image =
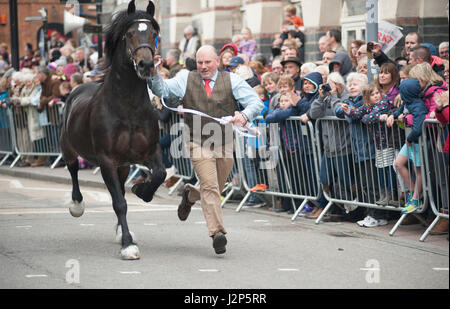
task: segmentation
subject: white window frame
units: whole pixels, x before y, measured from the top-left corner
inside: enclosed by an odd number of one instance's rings
[[[351,31],[355,31],[356,35],[355,39],[359,40],[366,41],[365,34],[364,36],[362,32],[366,30],[366,14],[350,16],[348,16],[348,12],[347,8],[346,1],[343,1],[343,6],[341,14],[341,30],[342,38],[341,43],[343,47],[347,49],[349,45],[349,38],[348,33]]]

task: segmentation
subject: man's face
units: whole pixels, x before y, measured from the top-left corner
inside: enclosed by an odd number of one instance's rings
[[[297,65],[296,63],[291,62],[287,62],[284,66],[284,71],[286,75],[292,78],[296,77],[299,73],[300,69]]]
[[[334,57],[334,53],[329,52],[325,52],[323,56],[322,61],[324,64],[328,64],[332,61]]]
[[[197,54],[197,70],[201,75],[203,79],[210,79],[213,77],[216,72],[218,68],[220,63],[220,59],[212,50],[208,49],[199,50]]]
[[[410,34],[406,36],[405,41],[405,50],[408,55],[410,55],[411,49],[417,46],[418,44],[418,38],[416,34]]]
[[[280,62],[280,61],[276,60],[278,61],[273,61],[272,66],[272,72],[278,75],[279,76],[281,75],[282,69],[283,68]]]
[[[439,52],[440,58],[444,59],[449,60],[449,47],[447,46],[448,47],[444,47],[439,50]]]
[[[327,37],[321,37],[318,43],[319,47],[319,49],[322,54],[326,52],[328,48],[328,41]]]

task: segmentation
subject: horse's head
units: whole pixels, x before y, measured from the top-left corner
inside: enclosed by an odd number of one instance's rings
[[[141,18],[137,14],[136,19],[131,20],[127,29],[122,39],[125,41],[126,48],[129,59],[133,64],[138,77],[145,80],[149,78],[154,67],[154,59],[155,53],[158,43],[158,29],[155,29],[154,24],[155,22],[153,18],[155,11],[155,7],[152,1],[149,2],[146,12],[152,18]],[[136,9],[134,0],[129,3],[127,14],[130,16],[135,15]]]

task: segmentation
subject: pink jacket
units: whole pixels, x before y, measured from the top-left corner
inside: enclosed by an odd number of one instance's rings
[[[425,119],[429,119],[432,112],[435,112],[436,108],[436,104],[434,100],[434,95],[442,93],[448,90],[448,86],[446,82],[444,81],[439,85],[434,85],[427,88],[423,93],[422,99],[427,107],[428,113],[425,118]],[[412,125],[412,116],[413,115],[409,114],[406,117],[407,123],[408,125]]]

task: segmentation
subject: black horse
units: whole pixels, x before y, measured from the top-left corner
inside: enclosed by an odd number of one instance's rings
[[[154,17],[155,5],[150,1],[146,11],[136,11],[134,0],[128,5],[128,10],[120,12],[113,20],[106,32],[105,51],[106,56],[104,69],[106,73],[100,82],[83,84],[73,90],[66,102],[61,130],[60,142],[63,157],[67,164],[72,180],[72,204],[69,210],[73,216],[78,217],[84,213],[84,205],[78,182],[78,155],[99,166],[105,183],[111,195],[113,207],[118,219],[117,233],[122,230],[121,236],[122,248],[120,254],[123,259],[139,259],[140,255],[129,231],[126,218],[127,207],[124,184],[129,173],[130,165],[137,163],[147,166],[151,172],[151,181],[133,186],[132,191],[146,202],[150,202],[159,186],[165,181],[166,173],[162,160],[159,139],[158,117],[150,102],[147,87],[147,81],[154,68],[154,59],[159,30],[159,26]]]

